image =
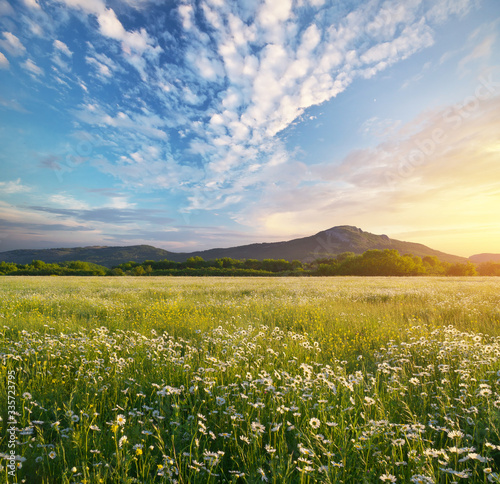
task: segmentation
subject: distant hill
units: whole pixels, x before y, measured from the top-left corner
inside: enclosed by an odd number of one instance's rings
[[[182,263],[190,257],[199,256],[206,260],[227,257],[238,259],[272,259],[299,260],[303,262],[310,262],[318,258],[331,257],[344,252],[362,253],[370,249],[396,249],[401,254],[410,253],[419,257],[434,256],[445,262],[467,262],[465,258],[444,253],[416,243],[399,241],[384,235],[375,235],[351,226],[337,226],[311,236],[288,241],[269,243],[259,243],[227,248],[218,248],[188,253],[179,253],[171,252],[146,245],[119,247],[91,247],[33,250],[17,250],[0,253],[0,261],[12,262],[26,264],[35,259],[47,262],[61,262],[77,260],[96,263],[107,267],[111,267],[129,261],[162,260],[166,259]]]
[[[477,264],[485,262],[500,262],[500,254],[482,253],[484,254],[479,254],[469,257],[470,261]]]
[[[151,246],[145,245],[139,245],[135,246],[113,247],[99,246],[68,248],[63,248],[32,250],[16,250],[4,252],[0,252],[0,261],[11,262],[19,264],[25,264],[29,263],[33,260],[41,260],[47,263],[57,263],[80,260],[78,261],[90,262],[107,267],[111,267],[125,262],[134,261],[140,263],[146,260],[162,260],[170,258],[171,252]]]

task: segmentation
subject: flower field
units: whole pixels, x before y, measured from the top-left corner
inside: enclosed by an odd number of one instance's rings
[[[0,371],[1,398],[0,482],[53,483],[362,483],[500,483],[500,282],[499,278],[154,278],[3,277],[0,281]]]

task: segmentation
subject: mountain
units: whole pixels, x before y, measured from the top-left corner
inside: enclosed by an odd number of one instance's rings
[[[500,254],[482,253],[484,254],[479,254],[469,257],[470,261],[477,264],[485,262],[500,262]]]
[[[0,261],[13,262],[23,264],[36,260],[52,263],[79,260],[98,264],[109,267],[130,261],[142,262],[146,260],[162,260],[166,259],[182,263],[190,257],[200,256],[205,260],[227,257],[237,259],[271,259],[300,260],[304,262],[310,262],[318,258],[331,257],[344,252],[352,252],[360,254],[370,249],[396,249],[402,254],[410,253],[419,257],[434,256],[443,261],[450,262],[467,262],[465,258],[444,253],[420,244],[395,240],[385,235],[375,235],[351,226],[337,226],[311,236],[288,241],[268,243],[256,243],[248,245],[226,248],[218,248],[188,253],[175,253],[146,245],[119,247],[94,247],[29,250],[17,250],[0,253]]]
[[[334,256],[344,252],[352,252],[360,254],[370,249],[396,249],[402,254],[410,253],[421,257],[430,256],[437,256],[441,261],[454,262],[467,262],[465,258],[444,253],[416,243],[398,241],[385,235],[374,235],[352,226],[337,226],[311,236],[282,242],[266,243],[259,243],[222,249],[213,249],[188,253],[179,253],[171,260],[183,261],[190,257],[199,256],[207,260],[218,258],[227,257],[238,259],[283,259],[291,261],[295,259],[306,262],[310,262],[318,258]]]

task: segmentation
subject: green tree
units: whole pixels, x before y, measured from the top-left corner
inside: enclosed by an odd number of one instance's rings
[[[496,263],[491,261],[489,262],[481,263],[477,268],[479,275],[484,276],[500,276],[500,263]]]
[[[344,252],[336,256],[336,260],[339,262],[342,262],[348,259],[356,257],[356,254],[353,252]]]
[[[0,274],[8,274],[17,271],[18,268],[16,264],[14,263],[10,263],[2,261],[1,263],[0,261]]]
[[[133,275],[137,276],[141,276],[145,274],[146,273],[145,269],[141,266],[140,265],[136,267],[132,270]]]
[[[39,270],[40,270],[45,268],[47,264],[44,262],[40,260],[33,260],[30,265],[32,269]]]
[[[262,265],[262,262],[256,259],[246,259],[244,262],[244,267],[251,269],[257,270],[261,269]]]
[[[336,275],[336,266],[332,265],[333,264],[320,263],[318,266],[317,270],[317,274],[321,276],[332,276]]]
[[[447,274],[449,276],[473,276],[478,275],[474,264],[469,261],[465,263],[455,263],[448,269]]]
[[[198,256],[193,256],[195,257],[190,257],[186,260],[185,265],[187,267],[195,268],[202,267],[204,264],[204,260],[202,257]]]

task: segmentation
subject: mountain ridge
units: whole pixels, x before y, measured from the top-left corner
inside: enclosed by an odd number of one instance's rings
[[[42,260],[47,263],[57,263],[78,260],[95,263],[108,267],[131,261],[142,263],[146,260],[171,260],[177,262],[184,262],[190,257],[199,256],[206,260],[228,257],[235,259],[272,259],[299,260],[303,262],[311,262],[317,258],[332,257],[344,252],[352,252],[359,254],[371,249],[396,249],[402,255],[408,253],[421,257],[434,256],[443,261],[450,262],[467,262],[467,258],[441,252],[421,244],[396,240],[384,235],[376,235],[347,224],[321,231],[314,235],[285,241],[256,243],[226,248],[216,248],[191,252],[173,252],[147,245],[123,246],[93,246],[69,248],[40,249],[36,250],[24,249],[0,252],[0,261],[28,264],[33,260]]]

